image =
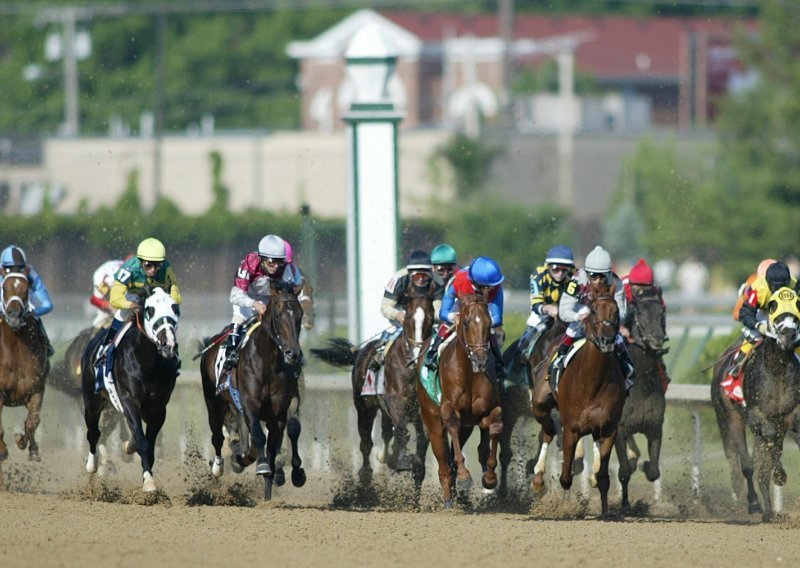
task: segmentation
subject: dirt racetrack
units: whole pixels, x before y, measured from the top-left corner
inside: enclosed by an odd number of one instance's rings
[[[632,484],[633,514],[607,522],[596,520],[600,502],[594,489],[583,495],[580,482],[567,496],[556,486],[542,498],[532,498],[523,478],[510,501],[483,496],[476,488],[454,511],[442,510],[435,470],[430,460],[419,508],[411,502],[411,484],[406,477],[388,473],[376,463],[375,490],[361,489],[352,477],[359,460],[353,435],[354,421],[346,393],[316,391],[308,394],[304,411],[303,452],[309,480],[304,488],[280,487],[269,504],[260,500],[262,485],[250,470],[238,476],[227,471],[221,482],[210,480],[207,465],[209,454],[204,412],[195,386],[185,386],[170,405],[155,470],[160,492],[148,496],[139,491],[141,480],[138,459],[128,463],[120,457],[117,437],[109,436],[109,461],[104,475],[90,480],[83,469],[86,452],[79,406],[53,389],[47,391],[40,439],[42,462],[28,462],[26,454],[13,446],[0,474],[0,504],[1,566],[182,566],[257,563],[262,565],[321,566],[466,565],[625,566],[775,566],[800,564],[800,508],[797,504],[797,487],[795,448],[787,465],[790,476],[784,511],[773,524],[761,524],[759,516],[747,516],[727,504],[728,486],[705,486],[703,500],[693,502],[684,460],[674,451],[664,456],[665,477],[661,500],[653,501],[651,485],[640,479]],[[3,412],[7,441],[13,439],[24,414],[16,408]],[[619,512],[619,493],[611,487],[612,512]],[[727,477],[727,471],[710,469],[706,477]],[[477,479],[474,457],[467,457]],[[669,444],[684,444],[675,434]]]

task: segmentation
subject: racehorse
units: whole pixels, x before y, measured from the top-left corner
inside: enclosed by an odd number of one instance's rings
[[[737,349],[730,349],[714,367],[711,394],[726,457],[731,467],[731,481],[737,496],[741,493],[741,478],[735,471],[740,470],[747,484],[748,513],[762,512],[753,482],[754,464],[756,477],[764,504],[762,518],[768,522],[773,514],[769,489],[770,479],[777,485],[782,486],[788,479],[781,463],[784,437],[794,418],[793,414],[800,403],[800,366],[793,349],[800,336],[800,302],[796,293],[788,288],[781,288],[772,295],[768,303],[769,332],[745,366],[744,395],[746,406],[735,404],[723,394],[720,385],[732,363],[732,358]],[[754,454],[752,459],[747,448],[745,424],[754,434]]]
[[[302,355],[299,338],[303,310],[298,300],[295,288],[286,282],[270,281],[270,296],[262,299],[266,305],[266,310],[258,319],[241,346],[239,362],[231,375],[231,386],[238,391],[242,411],[237,410],[231,388],[217,396],[216,390],[222,361],[218,354],[222,334],[206,341],[200,363],[202,382],[215,456],[211,473],[217,478],[224,473],[224,461],[221,454],[224,440],[222,428],[225,424],[231,438],[235,471],[239,471],[256,461],[255,473],[264,479],[264,500],[271,500],[273,484],[282,485],[285,480],[283,472],[276,469],[276,458],[280,450],[285,430],[288,434],[292,448],[292,484],[301,488],[307,479],[298,450],[298,443],[301,427],[298,417],[288,415],[292,401],[299,402],[298,378],[301,372]],[[262,421],[268,430],[268,437],[263,432]]]
[[[377,458],[397,471],[411,470],[418,495],[425,475],[425,457],[428,441],[419,413],[419,404],[415,385],[417,362],[422,358],[424,345],[432,335],[434,316],[433,298],[436,288],[432,281],[424,286],[416,286],[412,280],[407,291],[408,300],[402,333],[385,355],[384,364],[385,393],[374,395],[361,395],[367,377],[369,364],[372,360],[378,341],[368,342],[361,350],[355,350],[347,340],[333,340],[327,349],[313,349],[312,354],[327,362],[342,367],[352,366],[351,378],[354,404],[357,413],[362,461],[359,477],[362,483],[369,483],[373,477],[369,458],[373,447],[372,432],[374,422],[379,409],[382,416],[382,436],[384,447]],[[416,431],[416,452],[413,457],[408,455],[409,423],[413,423]]]
[[[507,480],[509,467],[514,455],[512,440],[512,434],[519,419],[533,418],[531,403],[535,371],[544,361],[545,355],[549,347],[567,328],[558,318],[549,328],[542,333],[528,356],[524,356],[522,362],[518,356],[518,340],[513,342],[503,353],[503,361],[509,371],[509,379],[501,397],[503,413],[503,428],[499,443],[500,479],[499,491],[501,495],[506,495],[508,484]],[[539,431],[539,449],[543,442],[543,430]],[[552,409],[553,414],[557,416],[557,409]]]
[[[586,332],[586,342],[575,354],[563,371],[553,402],[537,406],[535,385],[534,402],[534,413],[545,431],[545,439],[553,437],[556,432],[554,423],[550,414],[551,404],[557,404],[563,428],[562,433],[563,462],[560,483],[564,490],[570,489],[574,477],[573,465],[577,443],[583,436],[591,434],[595,444],[595,464],[594,479],[601,494],[601,510],[603,517],[608,514],[608,491],[610,484],[608,472],[608,464],[625,400],[624,380],[620,363],[615,351],[615,341],[619,328],[619,311],[614,296],[615,286],[603,282],[587,285],[583,302],[591,310],[584,324]],[[538,386],[547,381],[545,365],[537,374]],[[537,472],[539,486],[543,486],[543,472]]]
[[[427,392],[421,381],[417,380],[417,390],[422,417],[439,467],[438,471],[445,507],[452,508],[452,469],[450,463],[451,457],[456,466],[455,485],[457,490],[466,490],[471,487],[472,477],[465,465],[462,449],[476,424],[483,430],[488,430],[490,440],[488,452],[479,452],[479,460],[484,470],[482,481],[484,489],[491,491],[496,489],[498,482],[495,470],[497,463],[497,444],[503,428],[499,389],[496,383],[495,367],[490,355],[491,318],[488,305],[484,296],[471,295],[461,299],[461,311],[456,321],[456,337],[444,347],[439,363],[441,386],[441,404],[434,401]],[[448,434],[452,445],[452,456],[448,450],[447,438]]]
[[[40,413],[45,387],[45,381],[50,368],[46,345],[39,330],[39,325],[29,303],[30,282],[25,272],[12,272],[6,274],[2,282],[2,321],[0,321],[0,369],[0,463],[8,457],[1,417],[3,407],[27,406],[27,415],[23,434],[16,435],[16,443],[19,449],[23,450],[27,447],[29,451],[29,460],[40,461],[38,445],[35,439],[35,432],[40,422]]]
[[[665,310],[658,289],[639,289],[634,292],[633,301],[628,304],[628,309],[633,311],[629,348],[636,372],[634,376],[634,385],[624,405],[615,444],[619,465],[618,477],[622,486],[622,508],[629,509],[628,486],[632,473],[636,471],[638,458],[641,454],[634,440],[634,433],[644,433],[648,443],[648,460],[643,463],[643,470],[648,481],[655,482],[660,476],[659,462],[665,407],[665,392],[668,379],[661,363],[661,357],[666,339],[666,327]]]
[[[113,385],[132,437],[123,446],[127,454],[139,453],[143,474],[142,491],[155,493],[157,486],[152,474],[156,439],[166,419],[166,408],[174,388],[178,374],[178,354],[177,331],[179,307],[162,287],[148,288],[142,290],[143,308],[132,320],[130,327],[117,341],[112,368]],[[98,469],[97,447],[101,432],[99,426],[101,415],[114,394],[105,389],[96,394],[94,360],[106,331],[102,328],[87,346],[82,359],[83,395],[89,452],[86,464],[87,473],[94,474]],[[145,432],[143,421],[147,426]]]

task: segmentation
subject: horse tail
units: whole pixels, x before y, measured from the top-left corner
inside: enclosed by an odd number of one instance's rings
[[[346,368],[354,366],[358,348],[352,344],[347,339],[339,338],[333,338],[328,340],[328,347],[316,349],[318,348],[311,349],[312,355],[334,366]]]

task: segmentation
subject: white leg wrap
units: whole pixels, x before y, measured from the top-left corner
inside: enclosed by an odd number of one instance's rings
[[[224,472],[224,459],[220,456],[215,458],[212,467],[212,474],[216,479],[222,476]]]
[[[534,474],[544,473],[545,469],[547,451],[550,443],[543,443],[539,454],[538,459],[534,468]]]
[[[91,474],[97,473],[97,464],[98,466],[96,454],[90,453],[89,452],[86,464],[86,471]]]
[[[143,472],[143,482],[142,491],[151,493],[157,491],[157,487],[152,475],[150,472]]]

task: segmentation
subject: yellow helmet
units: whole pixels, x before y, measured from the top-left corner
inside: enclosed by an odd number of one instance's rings
[[[144,240],[138,245],[137,252],[137,257],[145,261],[162,262],[165,260],[166,254],[165,248],[162,242],[157,239],[151,237]]]

